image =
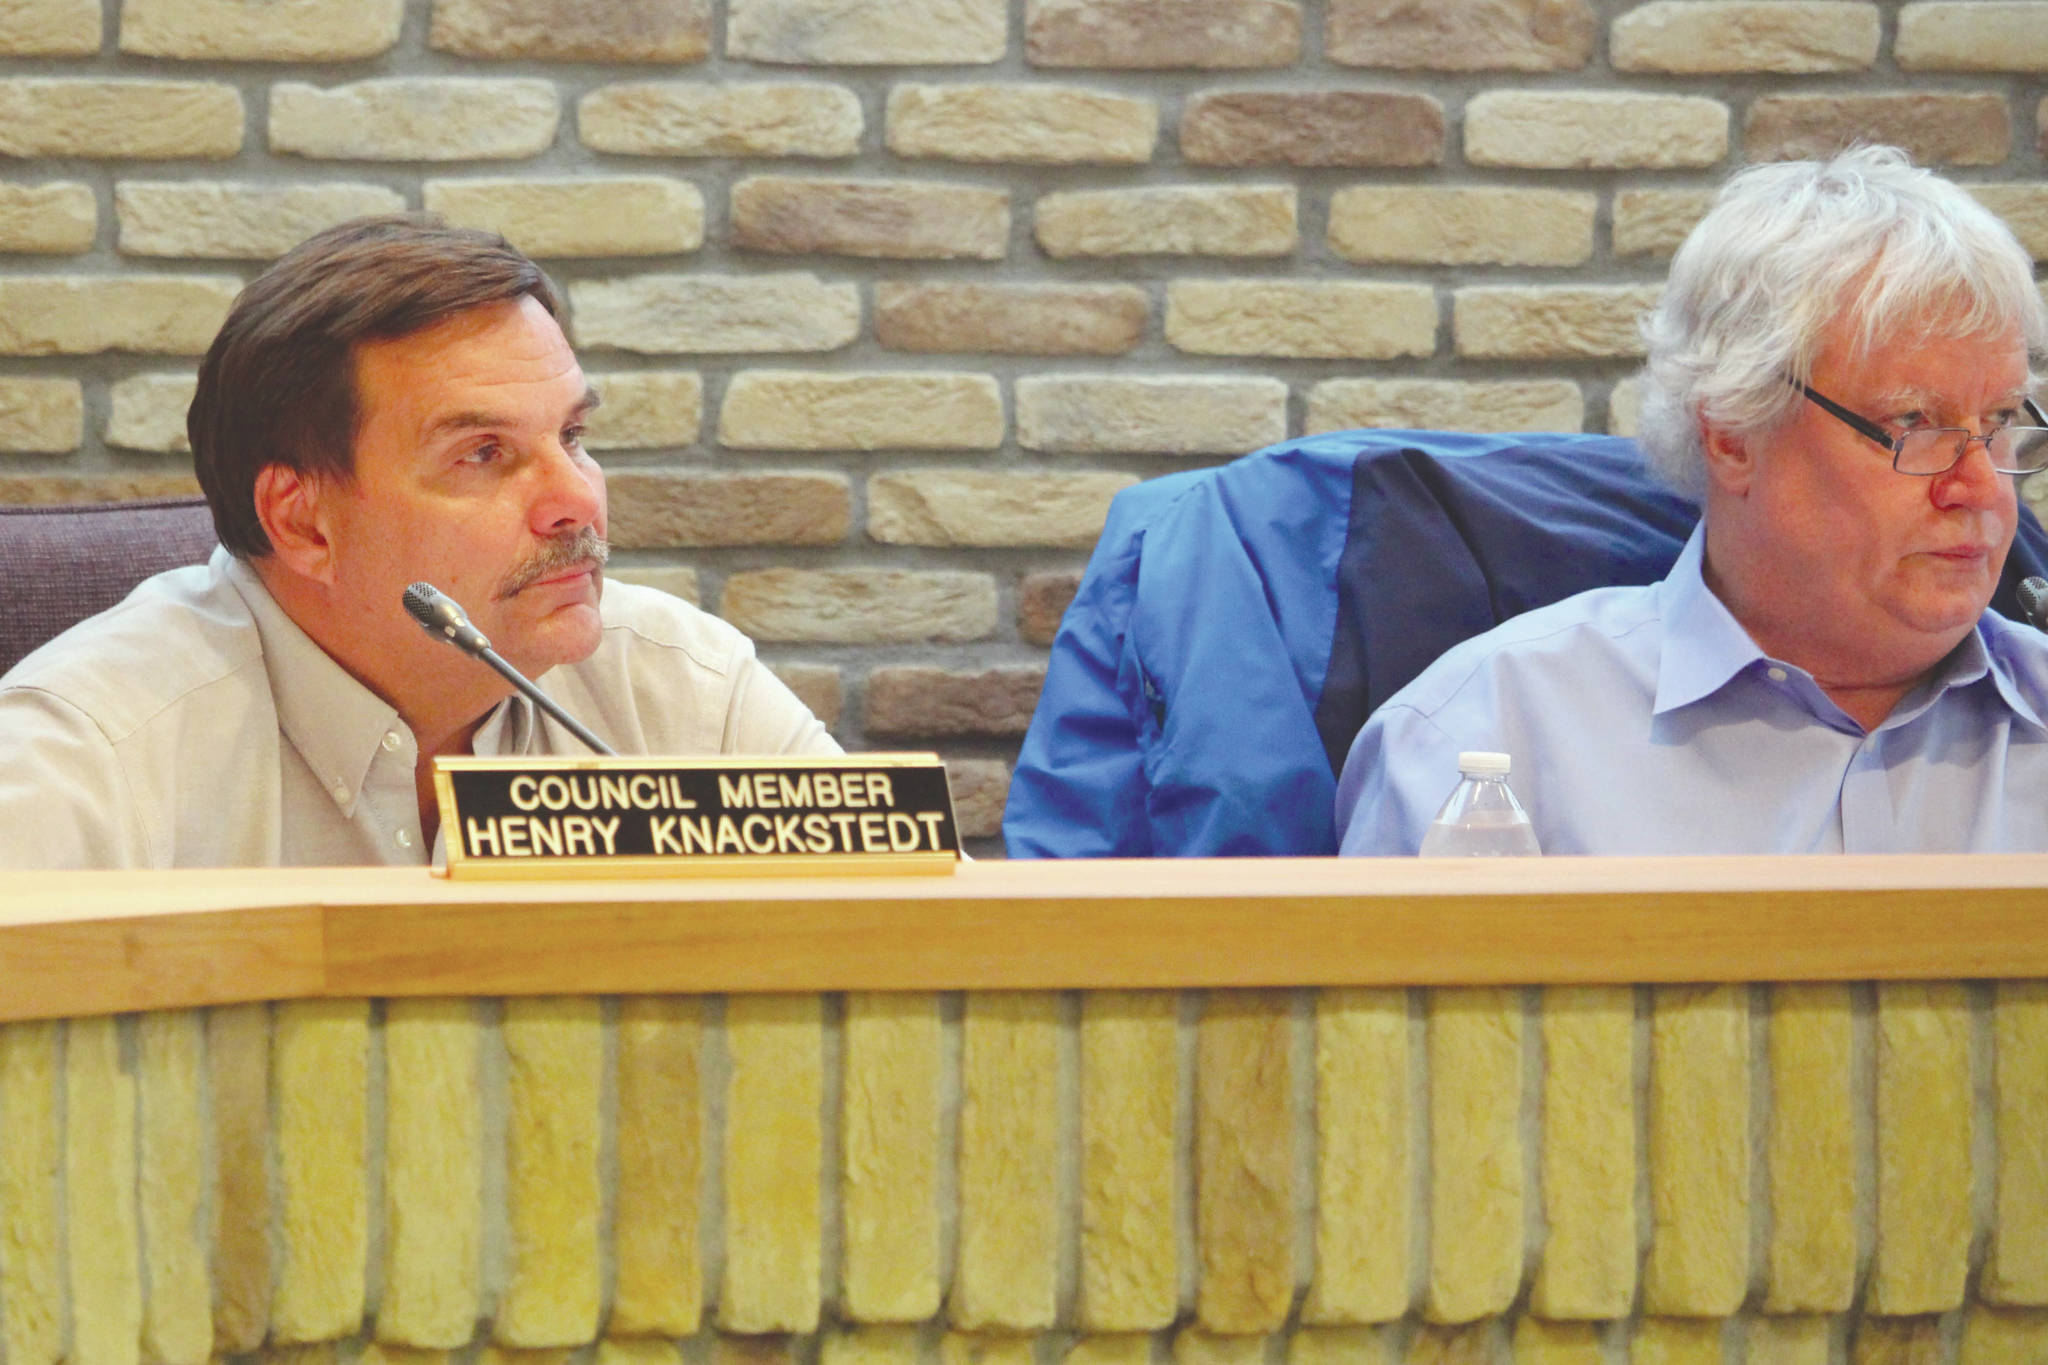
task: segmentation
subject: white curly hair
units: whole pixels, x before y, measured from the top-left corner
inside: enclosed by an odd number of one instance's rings
[[[1966,338],[2020,331],[2035,364],[2048,352],[2048,310],[2034,279],[2032,259],[2001,221],[1960,186],[1915,166],[1896,148],[1866,145],[1824,160],[1754,166],[1732,177],[1676,254],[1661,301],[1642,325],[1646,346],[1638,440],[1652,469],[1674,487],[1700,499],[1706,484],[1700,418],[1740,434],[1764,433],[1785,420],[1799,396],[1786,378],[1807,379],[1825,337],[1843,318],[1852,321],[1851,344],[1860,349],[1916,333]]]

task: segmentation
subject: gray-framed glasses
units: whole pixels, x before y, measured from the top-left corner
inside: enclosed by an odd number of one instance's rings
[[[1995,472],[2022,476],[2048,469],[2048,419],[2030,398],[2022,401],[2026,412],[2033,420],[2033,425],[2007,425],[1980,436],[1962,428],[1920,428],[1895,437],[1877,423],[1852,412],[1803,383],[1788,377],[1788,381],[1816,406],[1866,438],[1892,452],[1894,470],[1916,477],[1930,477],[1946,473],[1964,458],[1973,441],[1984,444]]]

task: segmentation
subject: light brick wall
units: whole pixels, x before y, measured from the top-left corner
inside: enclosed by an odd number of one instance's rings
[[[316,1001],[0,1026],[0,1342],[9,1362],[99,1361],[197,1365],[262,1349],[262,1361],[561,1360],[596,1341],[598,1361],[884,1362],[899,1365],[1256,1365],[1265,1362],[1913,1361],[1916,1365],[2018,1365],[2048,1356],[2048,982],[1592,987],[922,994]]]
[[[126,0],[0,0],[0,501],[113,497],[190,487],[179,418],[193,365],[237,285],[306,233],[356,213],[423,207],[507,232],[567,285],[576,344],[609,395],[594,436],[615,483],[621,574],[679,590],[744,624],[852,744],[934,744],[954,760],[969,834],[993,833],[1030,688],[1107,499],[1118,486],[1292,435],[1362,424],[1504,429],[1631,429],[1634,321],[1711,186],[1743,161],[1815,153],[1855,137],[1893,140],[1973,186],[2037,254],[2048,253],[2048,190],[2040,182],[2048,76],[2048,1],[1662,0],[1320,0]]]

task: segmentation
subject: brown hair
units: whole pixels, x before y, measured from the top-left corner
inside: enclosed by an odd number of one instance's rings
[[[359,342],[405,336],[472,308],[529,294],[559,318],[559,296],[541,269],[498,234],[449,226],[433,215],[400,215],[356,220],[321,232],[293,249],[242,290],[202,361],[186,424],[198,474],[222,545],[243,559],[268,555],[272,548],[255,512],[254,487],[260,469],[271,464],[345,481],[353,476],[353,447],[360,416],[354,373],[354,349]]]

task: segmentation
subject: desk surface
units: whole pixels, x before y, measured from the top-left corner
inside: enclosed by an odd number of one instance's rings
[[[1961,856],[1479,860],[1196,860],[972,863],[950,876],[455,883],[416,869],[316,869],[14,874],[0,897],[0,1020],[316,996],[1322,985],[2048,977],[2048,856]]]

